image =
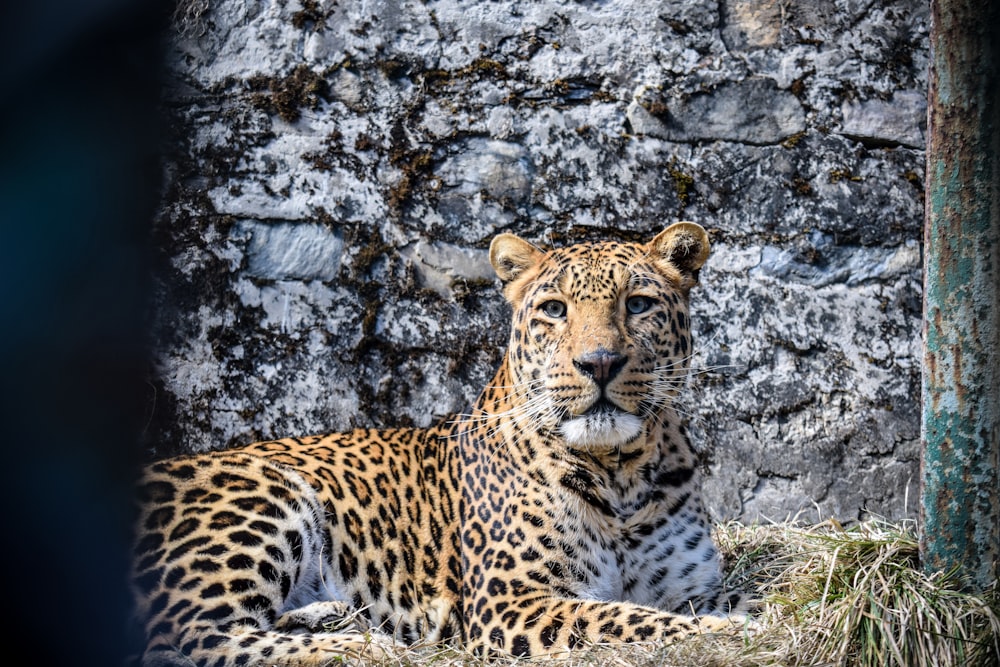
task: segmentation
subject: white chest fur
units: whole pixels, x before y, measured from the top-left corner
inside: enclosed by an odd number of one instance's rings
[[[579,596],[598,601],[621,600],[668,610],[683,610],[684,601],[694,600],[717,589],[721,577],[718,557],[706,524],[694,507],[685,507],[668,517],[645,517],[641,520],[617,520],[602,517],[597,521],[601,527],[591,533],[601,535],[601,539],[585,546],[587,564],[579,564],[587,571],[584,580],[580,582]],[[595,518],[593,512],[583,512],[584,516]],[[691,614],[698,609],[684,610]]]

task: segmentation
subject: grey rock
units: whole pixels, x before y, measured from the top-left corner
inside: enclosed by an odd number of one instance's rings
[[[460,156],[443,165],[438,174],[445,182],[445,187],[454,187],[457,193],[469,195],[482,192],[495,199],[506,199],[516,203],[526,203],[531,193],[532,167],[528,153],[524,147],[516,144],[494,141],[486,142],[472,141],[464,147]]]
[[[742,81],[724,83],[711,90],[682,96],[668,96],[663,98],[651,94],[649,89],[640,90],[628,111],[628,118],[634,132],[654,136],[673,141],[686,142],[717,140],[764,145],[777,143],[805,130],[805,114],[800,103],[791,93],[778,89],[774,81],[769,79],[756,78]]]
[[[338,276],[343,248],[343,241],[336,233],[318,224],[302,223],[264,223],[253,221],[244,221],[239,224],[240,231],[248,233],[250,238],[247,250],[247,273],[253,277],[281,280],[291,279],[333,281]]]
[[[419,241],[400,249],[400,255],[412,262],[421,286],[433,290],[446,299],[455,293],[456,284],[492,284],[495,275],[485,250],[476,250],[445,243],[430,243]]]
[[[923,147],[925,143],[926,116],[927,112],[926,94],[921,91],[898,91],[888,100],[845,101],[842,106],[843,122],[840,132],[849,137],[871,142],[880,142],[915,147]]]
[[[903,269],[911,269],[919,266],[920,256],[917,244],[914,240],[895,248],[837,246],[833,238],[820,232],[814,232],[793,247],[764,246],[761,250],[761,262],[751,273],[759,272],[775,279],[798,282],[818,287],[840,282],[850,285],[856,285],[869,280],[884,280],[893,276]]]

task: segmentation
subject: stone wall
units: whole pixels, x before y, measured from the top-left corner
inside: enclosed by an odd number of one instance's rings
[[[159,252],[150,453],[158,456],[288,435],[364,426],[421,425],[465,407],[494,372],[506,340],[507,308],[498,294],[485,252],[498,231],[513,231],[541,244],[563,244],[584,239],[645,239],[675,219],[693,219],[709,229],[715,248],[691,303],[699,352],[685,409],[704,455],[711,506],[719,517],[856,520],[867,511],[894,518],[914,514],[919,464],[920,290],[927,7],[917,0],[782,0],[546,2],[318,0],[252,2],[181,0],[174,17],[165,105],[173,131],[165,165],[167,183],[155,229]]]

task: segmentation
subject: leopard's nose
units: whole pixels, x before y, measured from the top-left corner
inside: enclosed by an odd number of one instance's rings
[[[627,362],[627,356],[600,347],[593,351],[585,353],[573,361],[575,367],[582,373],[593,379],[602,389],[614,378]]]

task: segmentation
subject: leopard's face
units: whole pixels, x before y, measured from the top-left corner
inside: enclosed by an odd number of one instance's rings
[[[514,310],[509,356],[513,395],[517,396],[518,416],[537,430],[556,432],[571,447],[579,449],[622,446],[639,438],[686,381],[691,345],[687,295],[708,252],[707,234],[694,223],[678,223],[647,244],[621,243],[582,244],[546,253],[509,234],[495,241],[490,253]]]

